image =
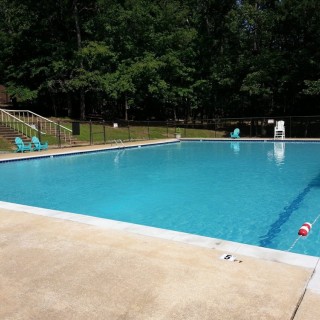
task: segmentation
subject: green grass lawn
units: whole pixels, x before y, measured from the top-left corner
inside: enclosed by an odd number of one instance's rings
[[[89,123],[80,123],[80,135],[76,136],[77,141],[90,142],[90,135],[92,138],[93,143],[103,143],[104,141],[109,142],[119,139],[126,141],[157,139],[174,138],[175,136],[175,129],[174,127],[142,126],[134,126],[113,128],[112,126],[97,124],[91,124],[91,129]],[[225,131],[215,131],[211,130],[187,128],[188,129],[180,128],[181,138],[220,138],[225,137]],[[72,127],[70,123],[64,123],[63,126],[70,128]]]
[[[174,138],[176,130],[175,127],[145,126],[134,126],[113,128],[113,126],[94,123],[80,122],[80,135],[73,136],[77,139],[76,140],[85,144],[93,144],[112,143],[116,140],[129,141]],[[225,137],[226,131],[218,131],[201,129],[187,128],[180,128],[180,133],[182,138],[220,138]],[[8,141],[0,137],[0,151],[5,152],[12,152],[16,149],[14,144],[9,143]],[[49,146],[56,146],[60,143],[56,137],[49,135],[41,135],[41,141],[44,142],[48,140]],[[60,120],[60,124],[72,130],[72,122]],[[37,135],[36,131],[33,135]],[[64,145],[63,141],[60,142]]]
[[[0,151],[11,151],[15,150],[15,146],[13,145],[5,139],[4,140],[1,136],[0,139]]]

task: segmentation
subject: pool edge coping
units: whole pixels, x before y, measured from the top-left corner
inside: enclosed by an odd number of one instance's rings
[[[103,218],[96,217],[75,213],[30,206],[7,202],[0,201],[0,209],[22,212],[42,216],[80,223],[107,229],[111,229],[166,240],[173,241],[209,249],[218,250],[227,254],[237,254],[257,259],[286,264],[299,267],[311,269],[313,271],[310,278],[307,282],[306,289],[311,290],[312,292],[320,295],[320,258],[318,257],[266,248],[262,247],[203,236],[195,235],[187,233],[153,227]]]
[[[0,157],[0,163],[12,162],[19,161],[24,161],[40,159],[59,157],[86,154],[104,152],[115,150],[119,150],[137,148],[141,147],[154,146],[166,144],[178,143],[181,141],[177,139],[167,139],[163,141],[156,140],[158,141],[141,141],[140,143],[136,142],[130,145],[118,146],[106,146],[102,145],[88,146],[84,148],[89,148],[91,149],[77,150],[51,149],[48,153],[42,154],[35,151],[28,153],[14,153],[11,155],[18,155],[21,157],[10,157],[2,159]]]

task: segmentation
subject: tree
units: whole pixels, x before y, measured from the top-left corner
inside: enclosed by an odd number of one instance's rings
[[[84,119],[87,113],[100,112],[115,117],[128,118],[128,107],[132,117],[138,109],[142,118],[203,118],[312,113],[318,111],[318,99],[320,72],[320,2],[316,0],[165,0],[62,0],[43,3],[30,0],[0,0],[0,81],[19,102],[29,102],[40,107],[42,113],[60,114],[67,108],[69,114]]]

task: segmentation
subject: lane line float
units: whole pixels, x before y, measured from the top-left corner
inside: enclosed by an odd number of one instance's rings
[[[298,232],[298,235],[303,236],[307,236],[312,227],[312,224],[308,222],[305,222],[300,228]]]

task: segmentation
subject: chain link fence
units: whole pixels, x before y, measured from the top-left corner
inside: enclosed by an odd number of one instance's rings
[[[64,126],[76,127],[79,129],[76,136],[78,144],[80,142],[91,144],[111,143],[115,140],[130,141],[148,140],[170,138],[176,138],[178,134],[183,138],[229,138],[231,133],[235,128],[239,128],[241,138],[263,138],[272,139],[274,136],[274,129],[276,122],[282,120],[285,122],[286,134],[286,138],[320,138],[320,116],[313,116],[311,117],[283,117],[273,118],[269,117],[241,118],[228,118],[210,119],[203,121],[126,121],[108,122],[100,121],[63,123]]]
[[[36,125],[37,130],[32,133],[42,141],[49,141],[49,147],[59,147],[93,145],[104,144],[117,144],[120,140],[123,142],[175,138],[179,136],[183,138],[229,138],[231,133],[235,128],[239,128],[241,138],[261,138],[272,139],[274,136],[274,129],[276,122],[282,120],[285,122],[286,138],[308,138],[312,139],[320,138],[320,116],[303,116],[297,117],[292,116],[288,117],[273,117],[230,118],[208,119],[201,121],[127,121],[119,120],[115,122],[104,121],[100,119],[95,121],[85,121],[55,120],[56,129],[50,132],[45,132],[43,123],[40,120]],[[62,134],[61,127],[70,129],[72,133],[68,139]],[[12,148],[14,148],[14,137],[12,140]],[[25,136],[26,141],[32,137]],[[0,135],[5,136],[3,135],[0,130]]]

